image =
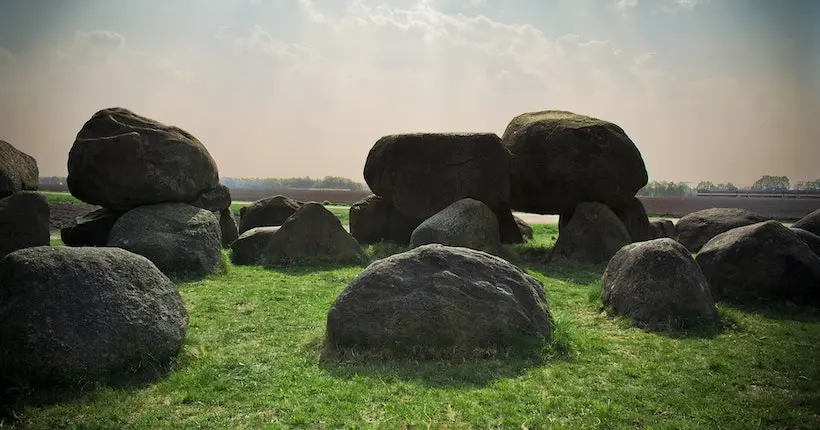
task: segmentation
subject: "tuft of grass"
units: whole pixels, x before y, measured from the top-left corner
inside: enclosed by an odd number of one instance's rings
[[[544,284],[554,322],[551,341],[540,358],[504,358],[449,360],[391,360],[353,356],[323,361],[326,315],[334,299],[363,268],[356,265],[265,269],[261,267],[231,267],[226,273],[178,285],[190,315],[189,333],[168,377],[147,387],[81,387],[70,392],[71,400],[39,403],[28,397],[14,415],[28,428],[320,428],[820,428],[820,310],[788,305],[751,309],[720,304],[721,328],[711,336],[670,336],[647,332],[618,319],[610,319],[600,311],[600,298],[594,295],[604,269],[599,266],[548,266],[537,260],[523,267]],[[516,245],[514,249],[537,253],[550,246],[549,227],[537,227],[536,244]],[[382,257],[403,248],[383,244],[366,247],[371,258]]]
[[[68,192],[60,192],[44,191],[40,191],[46,198],[49,203],[66,204],[86,204],[72,195]]]

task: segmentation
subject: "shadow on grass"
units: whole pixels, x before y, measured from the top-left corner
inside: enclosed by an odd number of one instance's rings
[[[367,359],[341,359],[322,356],[318,366],[327,371],[334,377],[345,380],[361,376],[375,377],[388,383],[392,380],[399,380],[409,382],[418,382],[428,387],[467,388],[481,388],[497,380],[519,377],[529,369],[544,366],[545,360],[538,359],[506,358],[447,360],[423,360],[415,361],[407,359],[390,360],[373,358]]]
[[[719,302],[722,307],[739,311],[750,314],[757,314],[769,319],[785,321],[808,322],[820,322],[820,308],[814,306],[794,303],[787,301],[779,301],[781,302],[759,300],[754,302],[738,303],[728,300],[724,300]]]
[[[538,273],[547,278],[555,279],[570,283],[582,285],[588,285],[600,282],[606,267],[606,263],[598,264],[589,264],[575,263],[563,261],[557,261],[545,264],[543,261],[538,264],[534,264],[526,265],[525,268]]]
[[[601,303],[601,289],[595,285],[590,285],[589,302],[602,314],[622,328],[639,328],[645,332],[666,337],[672,339],[712,339],[725,332],[740,330],[740,325],[734,316],[720,308],[717,309],[717,319],[713,320],[689,322],[685,325],[675,320],[670,320],[662,327],[647,327],[626,316],[613,314]]]
[[[112,388],[125,391],[130,391],[143,389],[169,377],[181,364],[175,359],[169,363],[163,364],[138,364],[125,371],[92,379],[79,379],[55,381],[39,380],[29,380],[23,375],[0,375],[0,429],[7,425],[14,426],[25,426],[25,418],[24,411],[26,407],[44,407],[64,403],[86,403],[94,400],[98,391],[104,388]]]
[[[531,369],[542,367],[558,361],[572,360],[575,356],[575,339],[578,329],[566,318],[560,316],[554,320],[550,343],[516,349],[472,351],[468,354],[439,354],[435,358],[426,353],[427,358],[414,358],[418,355],[403,355],[390,352],[359,349],[337,349],[321,338],[316,338],[305,347],[318,356],[318,365],[333,376],[342,379],[349,379],[362,376],[374,377],[388,383],[394,380],[420,383],[428,387],[467,388],[481,388],[500,380],[519,377]]]

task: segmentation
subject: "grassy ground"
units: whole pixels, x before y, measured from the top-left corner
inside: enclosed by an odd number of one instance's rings
[[[79,204],[84,203],[67,192],[60,192],[42,191],[41,193],[45,195],[47,199],[50,203],[66,203]]]
[[[724,329],[715,333],[652,334],[631,327],[627,321],[609,319],[599,312],[598,289],[603,267],[546,267],[537,263],[557,236],[554,225],[537,225],[535,244],[511,247],[507,251],[544,283],[557,326],[552,349],[539,360],[498,360],[455,362],[325,362],[320,360],[326,314],[337,295],[361,271],[360,267],[319,267],[270,271],[255,267],[230,267],[227,274],[179,286],[190,314],[190,331],[171,377],[144,388],[105,388],[72,393],[74,401],[26,407],[24,415],[30,428],[412,428],[736,428],[820,428],[820,312],[794,307],[748,310],[719,305]],[[368,252],[375,258],[402,250],[394,246],[370,246]]]

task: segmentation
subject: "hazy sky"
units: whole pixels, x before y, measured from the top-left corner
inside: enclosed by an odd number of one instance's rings
[[[37,158],[42,175],[65,175],[68,151],[80,126],[97,110],[118,105],[196,134],[216,159],[222,177],[346,176],[360,181],[367,152],[380,135],[422,131],[486,131],[501,134],[512,117],[523,112],[547,109],[569,110],[612,121],[622,126],[641,150],[652,180],[735,182],[743,186],[766,174],[791,176],[792,180],[820,179],[820,1],[719,0],[361,0],[0,0],[0,137]]]

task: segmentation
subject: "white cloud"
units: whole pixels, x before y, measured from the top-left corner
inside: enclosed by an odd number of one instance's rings
[[[675,0],[675,3],[680,7],[684,9],[689,9],[689,10],[693,9],[698,6],[709,2],[711,0]]]
[[[638,6],[639,4],[639,0],[615,0],[615,7],[620,10],[626,10],[634,8]]]
[[[13,81],[14,88],[34,88],[8,116],[0,115],[0,126],[21,141],[60,142],[55,152],[66,152],[78,127],[97,109],[117,104],[190,130],[208,146],[225,176],[264,176],[341,175],[360,180],[364,160],[373,142],[383,134],[418,131],[489,131],[501,133],[514,115],[533,110],[564,109],[608,119],[621,125],[640,147],[653,178],[676,180],[716,179],[743,182],[748,170],[758,176],[767,159],[749,167],[733,163],[732,151],[719,145],[730,138],[763,148],[765,142],[779,141],[777,129],[785,116],[769,106],[783,106],[782,88],[714,70],[703,76],[669,67],[670,54],[650,43],[637,51],[615,33],[597,32],[590,38],[581,26],[576,34],[552,34],[531,24],[501,21],[481,14],[445,13],[428,0],[401,7],[350,0],[341,14],[321,7],[322,1],[299,0],[296,31],[288,36],[274,25],[227,26],[212,30],[213,39],[160,52],[138,52],[120,34],[102,31],[84,33],[60,47],[62,62],[37,62],[25,65],[32,72],[26,81]],[[727,179],[706,176],[691,178],[693,165],[725,173]],[[52,118],[48,127],[25,125],[25,118],[40,118],[45,111]],[[43,171],[58,173],[65,161],[43,163]]]
[[[303,12],[307,14],[309,18],[313,21],[321,23],[326,21],[324,14],[317,10],[317,9],[311,0],[298,0],[299,7],[301,8]]]

